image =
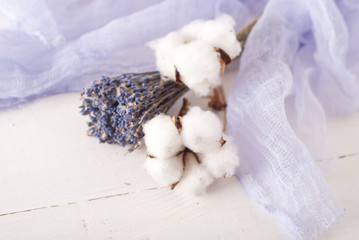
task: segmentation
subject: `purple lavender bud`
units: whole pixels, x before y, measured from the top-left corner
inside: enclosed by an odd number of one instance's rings
[[[94,82],[91,88],[85,89],[82,94],[83,102],[80,107],[82,115],[88,115],[90,118],[88,134],[99,138],[100,142],[106,142],[112,144],[119,144],[122,146],[131,145],[131,152],[142,143],[144,135],[142,127],[144,123],[158,114],[166,112],[188,89],[184,84],[177,84],[172,81],[162,81],[159,72],[155,72],[139,73],[125,73],[117,77],[102,77],[102,79]]]

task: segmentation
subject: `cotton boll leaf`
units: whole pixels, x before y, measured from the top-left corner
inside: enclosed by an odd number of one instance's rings
[[[144,135],[145,133],[144,140],[149,154],[159,158],[165,158],[173,156],[183,150],[183,144],[179,133],[170,116],[162,114],[160,114],[148,121],[144,126]]]
[[[176,187],[176,190],[185,193],[196,196],[204,194],[206,191],[208,186],[215,180],[213,177],[205,167],[197,163],[195,157],[190,153],[186,154],[185,169],[182,178]]]
[[[188,148],[195,152],[200,153],[204,153],[214,151],[220,147],[220,142],[222,135],[222,124],[220,120],[213,112],[209,111],[204,111],[197,107],[192,107],[188,112],[182,119],[182,129],[181,133],[183,144]]]
[[[227,15],[223,15],[215,20],[210,21],[206,21],[203,25],[203,27],[200,34],[201,34],[200,39],[207,41],[211,46],[219,48],[223,50],[233,59],[240,54],[241,50],[241,44],[237,41],[236,37],[236,33],[234,29],[235,22],[231,16]]]
[[[237,149],[228,136],[224,136],[226,143],[218,150],[201,154],[202,163],[209,171],[215,178],[230,177],[234,175],[235,171],[239,164],[239,159],[237,153]]]
[[[173,61],[173,55],[176,48],[181,45],[185,44],[185,38],[181,33],[177,32],[172,32],[162,38],[153,41],[148,44],[155,52],[156,60],[156,64],[157,68],[161,74],[163,80],[175,80],[175,69]]]
[[[220,75],[221,67],[219,59],[219,53],[215,51],[213,47],[206,42],[201,40],[199,40],[178,47],[175,51],[173,57],[174,57],[173,61],[175,65],[177,70],[182,78],[181,80],[191,89],[201,96],[205,96],[209,94],[212,87],[217,87],[220,83]]]
[[[182,155],[178,156],[175,156],[167,158],[155,158],[147,157],[145,161],[145,168],[147,173],[161,186],[169,186],[177,182],[181,179],[183,172],[183,166]]]

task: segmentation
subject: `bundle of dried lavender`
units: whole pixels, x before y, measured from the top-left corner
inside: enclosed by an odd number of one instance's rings
[[[132,146],[130,152],[140,145],[143,140],[143,133],[142,124],[160,113],[165,112],[174,104],[176,100],[184,94],[188,89],[184,84],[175,84],[171,81],[162,82],[159,72],[147,72],[138,74],[130,73],[126,73],[114,78],[104,77],[100,80],[95,82],[91,88],[87,89],[82,93],[83,103],[80,107],[82,115],[89,115],[91,120],[88,124],[89,128],[89,135],[98,137],[100,142],[117,143],[123,146],[128,144]]]

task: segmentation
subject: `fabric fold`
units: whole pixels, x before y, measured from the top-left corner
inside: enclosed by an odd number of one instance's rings
[[[223,13],[232,14],[237,22],[244,21],[247,17],[248,11],[242,3],[236,0],[214,0],[206,1],[202,0],[148,1],[127,1],[121,5],[116,1],[110,1],[105,4],[100,1],[94,1],[83,7],[83,3],[71,0],[59,2],[40,0],[32,1],[47,10],[43,16],[25,8],[17,1],[5,0],[0,6],[0,12],[6,12],[4,25],[0,30],[0,95],[0,109],[5,108],[40,97],[63,92],[80,91],[102,75],[117,75],[123,72],[143,72],[155,69],[154,55],[146,43],[180,27],[187,23],[196,19],[212,19]],[[7,25],[8,16],[18,16],[11,20],[16,22]],[[23,22],[34,22],[21,28]],[[56,39],[62,39],[60,45]],[[112,6],[119,11],[111,10]],[[82,15],[82,8],[84,13],[90,16]],[[28,17],[25,21],[22,15]],[[99,11],[107,14],[98,14]],[[89,18],[88,24],[84,21]]]
[[[284,228],[296,239],[316,237],[339,219],[343,212],[330,192],[323,176],[307,146],[313,138],[322,143],[325,139],[325,124],[327,113],[341,116],[356,109],[358,90],[355,76],[347,70],[345,60],[348,37],[342,16],[333,1],[303,1],[294,3],[288,0],[272,0],[267,5],[260,19],[252,31],[240,61],[240,67],[235,88],[229,96],[228,107],[228,133],[234,137],[240,153],[241,163],[237,175],[245,190],[251,198],[277,217]]]

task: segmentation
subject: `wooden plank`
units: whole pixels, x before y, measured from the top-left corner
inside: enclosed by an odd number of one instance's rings
[[[25,106],[20,110],[14,110],[1,113],[0,118],[0,169],[0,214],[47,206],[62,204],[80,200],[98,197],[115,193],[132,192],[157,186],[148,176],[143,169],[142,164],[145,154],[144,150],[139,150],[129,155],[126,149],[117,146],[98,143],[97,139],[87,136],[86,118],[80,115],[78,107],[80,103],[78,94],[66,94],[49,97]]]
[[[211,187],[206,197],[192,198],[179,194],[166,188],[144,190],[137,192],[100,198],[67,205],[58,206],[2,216],[0,218],[1,234],[0,239],[50,239],[105,239],[258,239],[288,239],[288,237],[278,225],[274,218],[248,198],[235,178],[221,180]],[[319,238],[321,239],[355,239],[359,234],[359,210],[358,206],[359,196],[356,185],[347,183],[357,183],[359,178],[356,172],[359,156],[357,155],[341,159],[341,163],[333,174],[328,179],[329,186],[338,200],[341,206],[345,208],[346,214],[339,224]]]
[[[6,240],[17,239],[46,239],[50,236],[54,239],[73,239],[72,236],[84,237],[88,239],[205,239],[227,239],[241,233],[259,237],[261,232],[268,232],[273,235],[273,239],[279,239],[284,236],[277,225],[270,223],[271,216],[250,201],[241,188],[237,180],[233,178],[223,180],[217,183],[209,189],[209,193],[205,197],[195,198],[186,197],[166,188],[143,190],[139,192],[113,196],[79,202],[73,204],[53,207],[2,216],[0,217],[1,235],[6,236]],[[257,212],[262,212],[257,220]]]
[[[332,120],[328,122],[328,129],[329,135],[331,142],[331,146],[334,150],[337,156],[341,157],[354,154],[359,154],[359,112],[356,113],[345,118],[337,119]]]
[[[327,240],[334,239],[332,240],[341,239],[356,240],[359,236],[359,190],[358,192],[359,176],[357,170],[359,166],[359,154],[349,156],[340,158],[334,162],[335,167],[326,178],[329,187],[339,204],[345,211],[344,217],[340,220],[338,224],[325,233],[321,238],[324,240],[329,239]],[[359,139],[359,136],[357,136],[357,143]]]

